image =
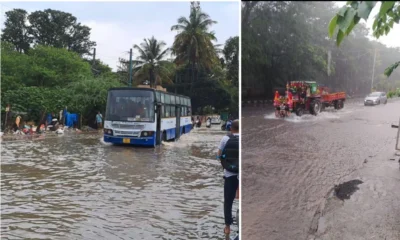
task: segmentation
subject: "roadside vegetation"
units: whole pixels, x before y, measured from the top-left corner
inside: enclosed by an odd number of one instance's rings
[[[1,40],[1,99],[2,120],[6,107],[9,103],[13,112],[25,112],[24,120],[39,122],[45,113],[58,112],[66,107],[68,111],[81,114],[84,125],[92,122],[97,111],[104,112],[109,87],[129,86],[129,61],[120,57],[118,70],[114,71],[99,59],[93,59],[93,50],[97,43],[90,40],[90,28],[81,24],[72,14],[50,9],[29,13],[22,9],[14,9],[6,13],[5,26]],[[187,17],[177,17],[177,24],[171,27],[171,31],[177,32],[173,46],[166,46],[163,40],[149,36],[141,42],[132,43],[132,48],[138,52],[133,58],[133,87],[147,81],[153,86],[159,84],[173,92],[191,97],[194,114],[202,114],[212,112],[238,112],[238,56],[239,42],[238,37],[232,37],[226,41],[224,48],[216,44],[215,34],[210,29],[216,22],[199,8],[192,8]],[[173,52],[174,59],[167,59],[166,54]]]

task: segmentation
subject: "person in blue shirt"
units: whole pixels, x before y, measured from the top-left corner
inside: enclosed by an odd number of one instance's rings
[[[102,118],[103,118],[101,113],[100,112],[99,110],[98,113],[96,116],[96,121],[98,129],[101,129],[102,127]]]
[[[230,119],[229,119],[226,124],[226,131],[230,131],[231,129],[232,121],[234,120]]]

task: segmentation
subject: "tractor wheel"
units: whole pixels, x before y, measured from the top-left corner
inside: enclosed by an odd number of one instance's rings
[[[319,112],[320,114],[321,108],[321,102],[318,100],[313,100],[310,104],[310,113],[316,116],[318,115]]]
[[[334,108],[335,110],[339,110],[340,108],[340,102],[339,101],[341,100],[336,100],[334,103]]]
[[[340,100],[340,107],[339,105],[340,109],[342,109],[344,108],[344,101],[342,100]]]
[[[296,114],[297,116],[301,117],[304,113],[304,109],[300,107],[298,109],[297,107]]]
[[[321,103],[321,107],[320,111],[323,112],[321,111],[325,111],[325,107],[326,107],[324,103]]]

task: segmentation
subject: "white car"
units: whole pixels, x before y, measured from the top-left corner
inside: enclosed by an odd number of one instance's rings
[[[219,116],[215,116],[211,117],[211,124],[221,124],[221,120]]]
[[[366,96],[366,98],[364,100],[364,104],[365,106],[370,105],[378,105],[382,103],[385,104],[387,103],[387,97],[385,92],[373,92]]]

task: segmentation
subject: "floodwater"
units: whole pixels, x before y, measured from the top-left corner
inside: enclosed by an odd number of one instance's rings
[[[103,142],[100,134],[78,134],[66,133],[62,136],[48,135],[39,139],[22,139],[2,142],[1,177],[1,239],[173,239],[223,239],[223,173],[221,165],[215,158],[218,144],[225,133],[219,130],[221,126],[214,126],[210,129],[202,128],[193,130],[190,134],[185,135],[177,142],[168,142],[154,149],[125,146],[114,146]],[[237,210],[237,200],[233,209]]]
[[[397,192],[400,175],[398,163],[381,157],[394,153],[396,130],[392,129],[390,124],[398,124],[400,115],[400,100],[389,100],[387,105],[364,107],[362,100],[347,100],[344,109],[338,111],[329,109],[317,116],[306,115],[299,117],[293,115],[286,119],[275,119],[273,110],[269,107],[259,107],[245,106],[242,111],[242,236],[250,240],[266,239],[270,240],[293,239],[315,239],[316,230],[322,235],[323,239],[399,239],[400,227],[399,210],[400,194],[389,194]],[[346,196],[341,200],[339,205],[325,204],[335,190],[340,193],[344,192]],[[374,177],[367,177],[366,166],[372,166],[369,171],[374,171],[384,163],[389,164],[384,171],[374,172]],[[379,212],[371,210],[378,201],[380,195],[388,198],[380,204]],[[367,206],[350,212],[346,201],[354,202],[353,206]],[[380,223],[375,221],[376,215],[385,214],[384,221]],[[321,218],[321,213],[325,212],[328,205],[331,209],[326,219]],[[341,219],[333,217],[338,209],[342,212]],[[337,188],[345,185],[349,188],[339,192]],[[355,219],[358,214],[368,220]],[[389,188],[396,186],[393,182],[397,182],[397,191]],[[393,179],[389,182],[383,176],[389,176]],[[381,233],[386,231],[385,235],[377,234],[378,230]],[[369,215],[360,214],[367,211]],[[332,229],[327,229],[328,224]],[[339,185],[348,182],[349,184]]]

